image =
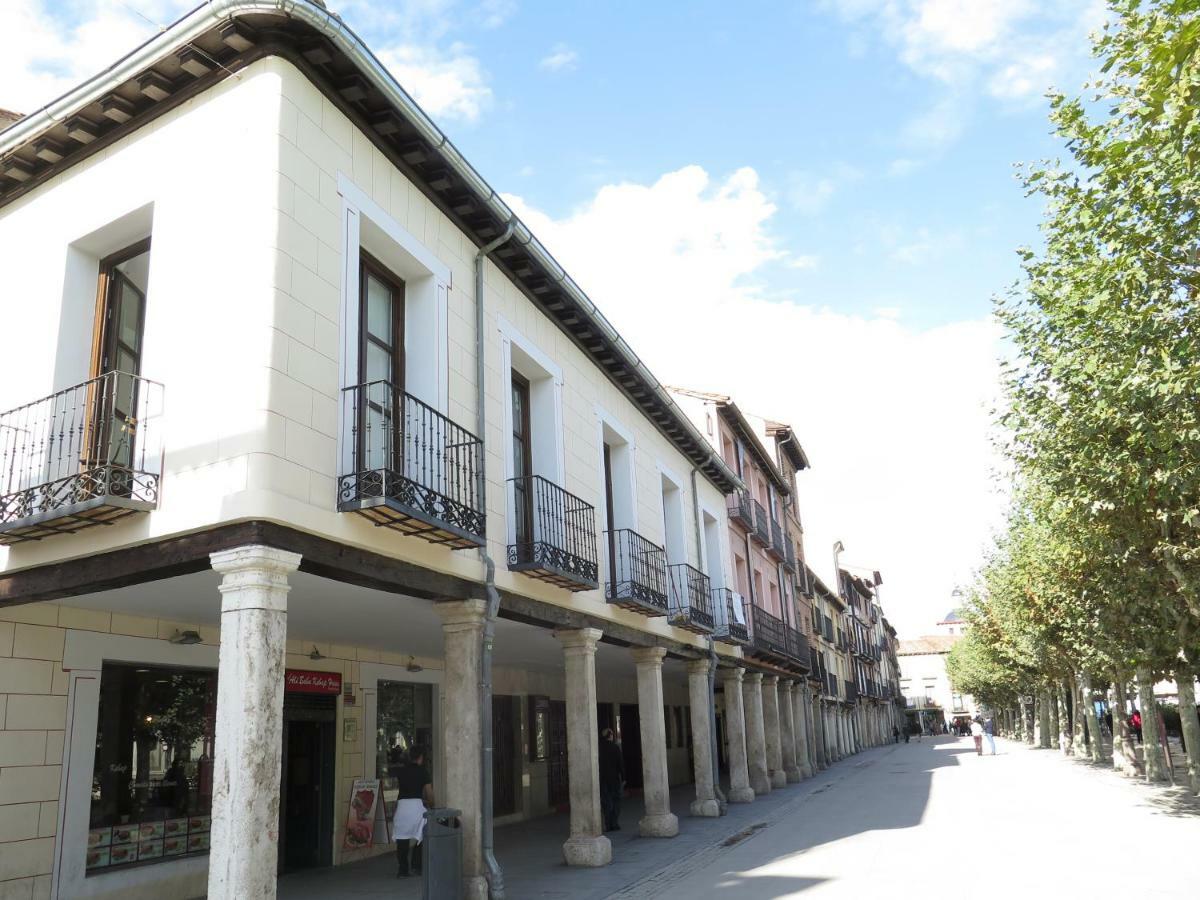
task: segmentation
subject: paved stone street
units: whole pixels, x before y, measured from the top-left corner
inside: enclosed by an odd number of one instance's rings
[[[784,815],[729,848],[679,862],[653,878],[619,892],[618,897],[675,900],[721,897],[755,900],[937,896],[947,892],[972,898],[1127,897],[1191,898],[1200,895],[1200,876],[1192,863],[1181,869],[1180,860],[1192,860],[1200,841],[1200,809],[1181,792],[1157,789],[1065,759],[1056,751],[1032,749],[998,740],[998,756],[976,757],[969,739],[940,738],[878,749],[845,761],[857,771],[791,804]],[[1138,868],[1153,859],[1150,877]]]

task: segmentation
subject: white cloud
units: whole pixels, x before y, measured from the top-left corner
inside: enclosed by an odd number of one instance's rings
[[[195,0],[139,0],[133,5],[120,0],[76,0],[65,9],[49,0],[7,0],[4,10],[9,34],[20,37],[6,42],[0,58],[0,106],[25,114],[41,107],[106,67],[119,57],[153,36],[159,29],[195,7]],[[488,106],[493,96],[480,63],[461,42],[443,46],[442,38],[453,26],[453,0],[427,0],[395,7],[372,0],[347,0],[340,12],[375,47],[382,48],[378,54],[400,82],[430,114],[443,118],[474,121]],[[513,4],[496,0],[485,0],[481,12],[487,25],[499,24],[511,11]]]
[[[648,183],[604,186],[589,203],[562,219],[553,219],[515,196],[506,198],[599,305],[662,380],[733,394],[743,409],[792,423],[815,467],[801,476],[801,500],[811,564],[826,575],[834,539],[845,541],[848,561],[880,569],[886,578],[885,606],[902,633],[921,634],[945,612],[953,586],[966,580],[1003,508],[988,479],[993,460],[988,411],[995,402],[999,329],[989,319],[961,322],[930,330],[910,329],[896,320],[899,309],[880,308],[868,317],[779,298],[764,282],[767,263],[800,259],[782,252],[770,228],[775,209],[750,168],[717,180],[693,165]]]
[[[571,71],[577,67],[579,57],[577,52],[566,44],[560,42],[555,45],[550,53],[539,61],[539,67],[545,70],[554,72],[563,71]]]
[[[800,270],[807,270],[816,268],[819,264],[820,260],[818,256],[810,254],[797,254],[788,258],[785,264],[788,268]]]
[[[856,167],[844,162],[838,162],[829,167],[828,171],[819,174],[803,170],[791,171],[787,177],[786,196],[790,206],[804,215],[815,215],[825,210],[835,193],[845,186],[861,179],[863,173]]]
[[[412,44],[404,44],[380,51],[377,55],[398,81],[431,116],[475,122],[491,102],[493,93],[487,83],[480,62],[467,52],[463,45],[453,43],[447,52]]]
[[[1081,81],[1090,59],[1087,35],[1102,25],[1106,14],[1103,0],[1056,0],[1052,3],[1035,0],[825,0],[824,6],[859,28],[854,40],[861,41],[864,30],[894,47],[900,60],[913,71],[943,86],[948,94],[907,125],[903,136],[910,145],[935,150],[957,139],[966,124],[973,96],[984,95],[1009,103],[1036,103],[1050,87],[1074,88]]]

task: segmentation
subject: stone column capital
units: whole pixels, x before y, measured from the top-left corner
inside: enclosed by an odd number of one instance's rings
[[[787,695],[791,694],[796,683],[787,679],[780,679],[778,686],[781,692]]]
[[[709,659],[696,659],[688,661],[686,668],[689,675],[706,675],[709,673],[711,664]]]
[[[761,686],[764,679],[763,673],[759,672],[751,672],[747,671],[744,677],[744,683]]]
[[[636,665],[640,668],[645,667],[661,668],[663,660],[666,654],[666,649],[659,647],[640,647],[631,649],[631,656]]]
[[[719,668],[717,674],[718,677],[723,684],[736,686],[741,684],[746,671],[740,667],[729,667],[727,668]]]
[[[218,589],[222,597],[222,612],[231,612],[250,609],[259,609],[286,612],[286,598],[289,590],[288,575],[299,567],[301,555],[264,545],[246,545],[210,554],[210,562],[214,570],[221,574],[222,579]]]
[[[780,681],[779,677],[776,675],[762,675],[763,684],[769,687],[778,685]]]
[[[598,643],[603,634],[602,630],[593,628],[584,628],[569,630],[554,630],[554,637],[562,644],[565,653],[583,653],[589,655],[594,655]]]
[[[285,576],[298,568],[302,557],[296,553],[264,545],[246,545],[215,552],[210,554],[210,562],[214,570],[224,575],[242,572],[261,571]]]
[[[443,633],[452,633],[465,630],[482,628],[486,614],[486,601],[479,599],[469,599],[465,600],[447,601],[435,603],[434,610],[443,620]]]

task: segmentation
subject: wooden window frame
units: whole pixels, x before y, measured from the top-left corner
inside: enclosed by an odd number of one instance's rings
[[[388,351],[391,357],[391,420],[393,429],[399,429],[402,422],[406,359],[404,347],[404,324],[406,300],[404,282],[364,249],[360,248],[359,270],[358,351],[357,378],[360,396],[357,427],[356,468],[361,470],[367,455],[365,443],[367,431],[366,420],[370,391],[366,388],[368,347],[372,343]],[[370,276],[382,283],[392,292],[393,300],[391,331],[392,346],[388,348],[370,335],[368,328],[368,280]],[[398,472],[404,472],[403,441],[393,438],[391,458],[387,462],[390,468]]]
[[[516,543],[518,547],[533,543],[535,536],[533,512],[533,487],[528,479],[533,475],[532,460],[531,411],[530,409],[531,393],[529,380],[513,369],[511,373],[510,391],[515,391],[521,394],[520,424],[522,439],[522,467],[527,478],[521,491],[522,497],[520,501],[525,515],[525,521],[528,533],[522,536],[519,529],[520,518],[514,522]],[[509,437],[510,443],[516,436],[515,426],[514,431]],[[517,459],[513,458],[514,468],[518,468]],[[514,427],[517,423],[517,418],[514,413]]]

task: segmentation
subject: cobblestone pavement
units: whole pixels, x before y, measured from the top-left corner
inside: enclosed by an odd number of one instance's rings
[[[977,757],[969,740],[947,737],[884,748],[846,760],[857,772],[790,805],[782,816],[738,843],[677,864],[614,895],[624,900],[696,900],[713,896],[751,900],[926,897],[948,895],[970,898],[1194,898],[1200,896],[1200,872],[1194,863],[1200,844],[1200,806],[1182,789],[1155,788],[1049,751],[998,740],[998,755]]]

